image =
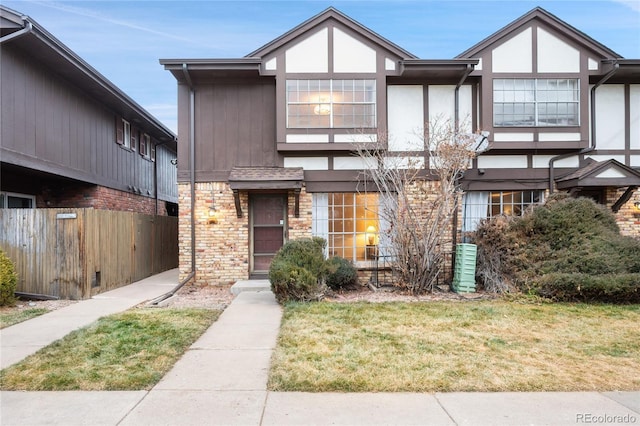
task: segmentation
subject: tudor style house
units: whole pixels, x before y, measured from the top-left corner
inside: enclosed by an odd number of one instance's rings
[[[175,135],[165,126],[32,19],[0,5],[0,70],[1,74],[0,127],[0,185],[0,208],[72,207],[76,208],[93,207],[99,209],[130,211],[148,214],[177,215],[177,141]]]
[[[448,117],[457,122],[468,117],[470,129],[488,131],[489,149],[478,156],[460,182],[465,192],[458,214],[458,235],[474,229],[479,219],[500,214],[517,214],[530,205],[543,202],[550,192],[561,191],[593,198],[615,211],[624,234],[640,236],[640,60],[628,60],[538,7],[451,60],[420,59],[334,9],[330,8],[245,57],[237,59],[166,59],[159,62],[176,77],[178,85],[178,181],[180,205],[180,265],[182,278],[195,275],[196,282],[217,284],[264,275],[275,252],[286,240],[317,235],[328,240],[328,254],[343,256],[362,268],[369,265],[382,228],[390,226],[376,216],[382,199],[376,192],[364,191],[361,171],[369,165],[355,154],[357,143],[385,149],[396,165],[419,163],[429,170],[429,154],[417,131],[437,117]]]

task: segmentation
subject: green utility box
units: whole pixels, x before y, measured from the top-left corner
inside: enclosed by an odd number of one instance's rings
[[[454,270],[453,290],[458,293],[468,293],[476,291],[475,274],[476,268],[477,246],[474,244],[463,243],[456,246],[456,258]]]

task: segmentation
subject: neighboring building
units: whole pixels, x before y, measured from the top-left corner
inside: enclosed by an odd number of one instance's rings
[[[0,89],[0,146],[0,208],[71,207],[130,211],[149,214],[177,215],[176,136],[170,130],[33,20],[0,5]]]
[[[452,60],[421,60],[331,7],[263,47],[240,59],[169,59],[159,61],[178,81],[178,121],[179,144],[178,183],[180,198],[180,264],[182,278],[195,271],[197,282],[217,284],[266,274],[272,255],[286,240],[315,235],[327,238],[329,254],[346,257],[361,267],[371,266],[370,247],[379,241],[376,233],[386,226],[375,213],[383,201],[376,192],[365,191],[361,172],[365,164],[355,154],[354,142],[384,146],[400,165],[416,159],[429,168],[428,152],[416,132],[434,117],[470,118],[469,128],[489,131],[490,150],[479,156],[461,182],[467,192],[461,206],[458,233],[473,229],[478,219],[502,213],[519,213],[529,205],[542,202],[551,189],[589,196],[614,208],[624,233],[640,237],[640,211],[634,208],[640,197],[640,60],[627,60],[538,7]]]

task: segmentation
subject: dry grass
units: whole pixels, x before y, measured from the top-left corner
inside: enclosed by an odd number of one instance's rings
[[[640,390],[640,339],[638,333],[640,305],[621,306],[569,304],[534,304],[497,301],[482,302],[368,303],[342,304],[331,303],[293,304],[286,307],[277,349],[274,355],[269,384],[271,390],[373,392],[382,391],[403,392],[468,391],[579,391]]]
[[[41,315],[50,312],[44,308],[30,308],[28,309],[0,309],[0,329],[2,329],[10,326],[27,320]]]
[[[221,311],[205,309],[135,309],[120,314],[104,317],[87,327],[75,331],[16,364],[0,372],[0,390],[54,391],[59,390],[134,390],[149,389],[158,382],[184,352],[217,318]]]

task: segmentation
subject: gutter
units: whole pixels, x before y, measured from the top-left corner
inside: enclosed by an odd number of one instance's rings
[[[454,119],[455,133],[457,134],[459,130],[459,90],[462,85],[470,74],[474,69],[474,65],[468,64],[467,65],[465,72],[456,86],[454,92],[454,100],[455,104],[454,109]],[[451,270],[454,271],[456,260],[455,248],[457,244],[458,212],[458,198],[456,194],[455,203],[455,209],[452,218],[452,243]],[[459,180],[463,176],[456,178],[455,188],[457,189],[459,185]]]
[[[190,191],[190,203],[191,211],[190,218],[191,240],[191,270],[188,276],[173,289],[169,292],[162,295],[150,302],[151,305],[157,305],[161,302],[171,297],[182,287],[188,282],[196,276],[196,269],[195,250],[196,244],[195,221],[195,91],[191,77],[189,73],[187,64],[183,62],[182,68],[186,82],[189,88],[189,143]]]
[[[26,17],[22,17],[24,23],[25,21],[25,27],[22,29],[2,37],[0,37],[0,44],[7,42],[11,40],[28,34],[32,32],[33,31],[33,27],[32,23],[25,19],[27,18]]]
[[[591,146],[582,149],[576,153],[567,153],[552,157],[549,161],[549,193],[554,194],[554,179],[555,181],[554,164],[556,161],[576,155],[581,155],[595,151],[597,147],[596,132],[596,89],[607,81],[616,73],[619,68],[618,60],[613,60],[613,68],[590,89],[590,115],[591,127],[590,131],[591,141]]]

